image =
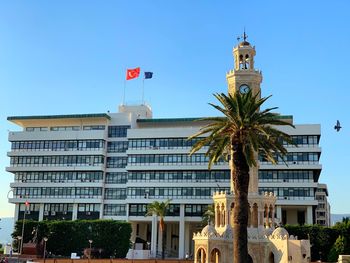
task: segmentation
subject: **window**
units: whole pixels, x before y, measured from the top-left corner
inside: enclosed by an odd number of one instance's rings
[[[104,207],[104,215],[107,216],[125,216],[126,214],[126,205],[122,204],[105,204]]]
[[[128,142],[126,141],[116,141],[112,142],[108,142],[107,147],[107,152],[112,152],[110,153],[119,152],[126,152],[126,151],[128,148]]]
[[[106,173],[106,183],[113,184],[125,184],[127,181],[127,173],[125,172],[109,172],[111,173]]]
[[[127,129],[129,129],[132,127],[129,125],[126,125],[122,126],[109,126],[108,129],[108,137],[112,138],[115,137],[126,137],[127,135]]]
[[[103,125],[91,125],[87,126],[83,126],[83,130],[105,130],[105,126]]]
[[[109,199],[122,200],[126,199],[126,189],[124,188],[106,188],[105,191],[105,199]]]
[[[127,164],[127,160],[128,161],[127,157],[108,157],[107,160],[107,168],[125,168]]]

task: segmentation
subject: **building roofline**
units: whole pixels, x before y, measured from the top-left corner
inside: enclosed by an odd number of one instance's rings
[[[7,117],[8,122],[9,121],[28,120],[35,120],[54,119],[72,119],[91,118],[105,118],[110,120],[111,118],[108,114],[104,113],[96,113],[94,114],[78,114],[58,115],[47,115],[27,116],[11,116]]]
[[[192,118],[162,118],[144,119],[137,119],[137,122],[140,123],[159,123],[178,122],[190,122],[204,120],[208,117],[194,117]],[[279,119],[293,119],[293,116],[291,115],[280,115],[276,117]]]

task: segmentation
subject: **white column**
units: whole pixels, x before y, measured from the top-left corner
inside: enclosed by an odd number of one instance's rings
[[[41,221],[43,220],[44,209],[44,205],[42,202],[39,207],[39,216],[38,220]]]
[[[130,222],[132,229],[132,231],[130,239],[131,241],[135,241],[136,237],[136,232],[137,224],[134,222]]]
[[[185,256],[185,219],[184,214],[185,216],[184,209],[185,211],[184,207],[185,208],[184,204],[182,204],[181,203],[180,208],[179,233],[179,259],[183,259]]]
[[[172,223],[166,223],[166,245],[165,250],[167,251],[171,251],[172,247],[171,246],[172,230],[172,225],[173,227]]]
[[[306,220],[306,224],[313,224],[313,211],[312,206],[307,206],[307,213]]]
[[[102,203],[100,204],[99,215],[99,219],[103,219],[103,215],[104,211],[103,213],[104,208],[104,204]]]
[[[282,223],[282,209],[280,205],[277,205],[276,208],[276,216],[280,224]]]
[[[72,219],[73,220],[77,220],[78,209],[78,205],[79,204],[75,203],[73,204]]]
[[[151,257],[155,257],[156,256],[157,240],[157,217],[158,216],[154,215],[152,217],[151,235]]]
[[[19,216],[19,211],[20,205],[18,202],[15,206],[15,214],[14,215],[15,221],[17,221]]]
[[[163,247],[163,231],[162,233],[159,229],[158,234],[158,251],[161,255],[162,253],[163,249],[162,245]]]
[[[187,253],[191,254],[190,242],[192,241],[192,236],[190,236],[190,223],[186,222],[188,223],[185,223],[185,253]]]

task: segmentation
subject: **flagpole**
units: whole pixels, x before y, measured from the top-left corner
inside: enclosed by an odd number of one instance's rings
[[[142,83],[143,81],[142,86],[142,105],[146,104],[144,102],[144,82],[145,78],[143,78],[143,79]]]
[[[124,75],[124,85],[123,100],[123,105],[125,105],[125,99],[126,85],[126,78]],[[125,73],[127,71],[126,67],[125,69]]]

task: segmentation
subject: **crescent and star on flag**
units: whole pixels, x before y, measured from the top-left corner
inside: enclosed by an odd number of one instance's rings
[[[140,67],[136,67],[138,68],[128,69],[127,68],[126,76],[126,80],[130,80],[136,78],[138,78],[140,74]],[[144,72],[144,79],[149,79],[153,77],[153,72]]]

